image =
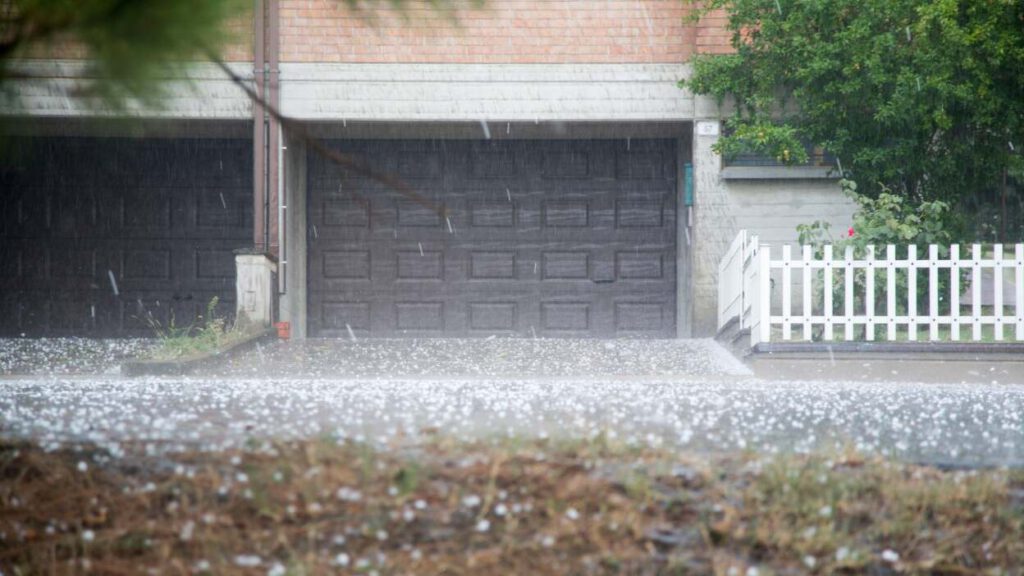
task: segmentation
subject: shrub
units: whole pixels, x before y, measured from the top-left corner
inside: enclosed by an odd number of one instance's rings
[[[869,247],[875,247],[875,259],[885,259],[887,245],[895,245],[898,259],[907,257],[910,245],[917,245],[917,259],[928,258],[928,244],[938,244],[939,259],[949,257],[949,247],[955,240],[949,203],[941,201],[910,202],[906,197],[885,190],[875,198],[857,194],[855,183],[845,180],[840,183],[858,205],[851,228],[837,238],[833,236],[828,222],[818,221],[797,227],[800,244],[814,247],[816,258],[823,258],[825,244],[833,244],[833,259],[842,260],[847,249],[851,247],[855,259],[865,258]],[[929,278],[927,269],[918,269],[917,274],[917,314],[932,313],[928,308]],[[875,273],[874,289],[876,313],[885,311],[886,303],[887,270],[880,268]],[[950,276],[949,271],[939,270],[939,312],[948,311]],[[841,270],[833,270],[833,303],[841,307],[844,300],[844,285]],[[855,295],[865,294],[866,275],[864,270],[854,270]],[[896,271],[896,294],[907,294],[909,273]],[[906,313],[908,304],[906,297],[897,297],[897,315]],[[815,300],[820,308],[824,305],[820,285],[816,289]],[[865,310],[866,303],[858,296],[855,302],[855,310]]]

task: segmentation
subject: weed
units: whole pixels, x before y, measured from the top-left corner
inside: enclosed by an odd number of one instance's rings
[[[251,331],[242,328],[239,324],[229,325],[227,319],[218,315],[216,310],[220,299],[215,296],[207,303],[205,314],[197,318],[197,323],[180,326],[176,324],[175,315],[171,314],[168,324],[164,326],[150,314],[146,314],[146,320],[158,338],[160,344],[150,352],[151,359],[168,360],[191,357],[213,353],[223,346],[236,342],[250,335]]]

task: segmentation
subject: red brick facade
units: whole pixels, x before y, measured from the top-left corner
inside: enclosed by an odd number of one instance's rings
[[[481,8],[463,8],[445,15],[423,2],[410,2],[402,14],[385,9],[354,14],[339,0],[280,0],[281,62],[380,63],[683,63],[695,53],[718,53],[730,51],[724,13],[715,13],[694,24],[686,19],[689,11],[685,0],[487,0]],[[252,60],[252,18],[240,18],[230,26],[235,41],[223,51],[226,61]],[[88,57],[85,51],[72,41],[33,51],[30,57],[80,59]]]
[[[719,16],[695,26],[686,20],[688,8],[684,0],[488,0],[482,8],[462,8],[447,16],[421,3],[408,4],[403,14],[387,11],[361,15],[353,13],[338,2],[323,0],[281,0],[281,62],[397,63],[683,63],[695,52],[718,52],[728,47],[728,35],[711,28],[722,25]]]
[[[697,26],[695,47],[697,53],[706,54],[716,54],[733,52],[730,41],[732,33],[726,28],[728,20],[726,13],[721,10],[716,10],[701,19]]]

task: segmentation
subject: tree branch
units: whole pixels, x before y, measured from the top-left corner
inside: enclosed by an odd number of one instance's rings
[[[254,90],[217,55],[207,48],[206,52],[209,59],[216,65],[240,88],[245,92],[254,105],[260,106],[274,119],[279,123],[288,134],[301,140],[318,154],[355,173],[383,184],[415,202],[436,213],[443,218],[447,218],[447,210],[445,206],[436,204],[415,190],[399,178],[374,170],[365,163],[330,148],[319,139],[310,134],[306,125],[300,121],[284,115]]]

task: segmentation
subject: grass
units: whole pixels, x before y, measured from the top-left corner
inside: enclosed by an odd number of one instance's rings
[[[219,299],[214,296],[207,305],[205,316],[199,316],[199,325],[176,326],[173,316],[167,326],[163,326],[150,317],[149,322],[157,336],[159,344],[150,351],[148,358],[154,360],[173,360],[207,355],[250,337],[254,332],[237,322],[229,326],[226,319],[215,314]]]
[[[321,439],[286,443],[254,442],[244,450],[147,458],[142,446],[129,446],[129,457],[115,461],[89,445],[48,452],[26,441],[0,443],[0,567],[4,574],[77,573],[87,567],[97,573],[139,573],[150,567],[173,573],[250,574],[291,574],[354,573],[403,574],[850,574],[873,573],[940,574],[1021,574],[1024,557],[1024,473],[997,470],[949,471],[863,457],[851,452],[761,458],[748,453],[709,458],[595,442],[518,441],[467,444],[443,438],[414,448],[378,450],[362,444]]]

